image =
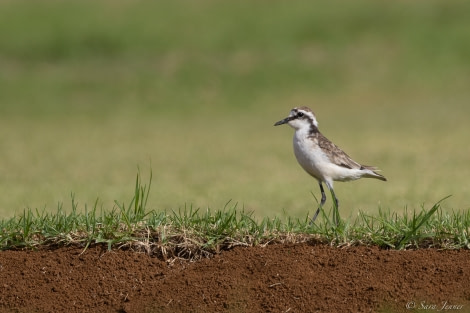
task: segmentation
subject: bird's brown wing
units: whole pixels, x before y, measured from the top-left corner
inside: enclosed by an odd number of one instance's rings
[[[364,167],[360,164],[353,160],[343,151],[337,146],[320,133],[319,132],[313,135],[317,139],[319,147],[323,150],[328,154],[331,162],[339,166],[352,169],[363,169]]]

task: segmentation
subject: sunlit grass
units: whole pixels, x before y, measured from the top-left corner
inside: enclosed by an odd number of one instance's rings
[[[77,209],[77,202],[72,194],[72,210],[66,213],[60,204],[54,213],[28,209],[18,216],[0,220],[0,249],[39,248],[73,245],[83,247],[84,251],[92,244],[106,244],[109,250],[124,247],[146,252],[168,260],[179,258],[194,260],[211,255],[236,246],[253,246],[277,243],[290,243],[311,242],[329,244],[334,246],[353,245],[376,245],[383,248],[398,249],[428,247],[452,249],[469,248],[470,214],[466,213],[448,213],[440,210],[440,201],[428,209],[406,213],[402,215],[381,211],[376,215],[369,215],[362,212],[354,219],[333,218],[333,214],[322,210],[316,223],[310,224],[310,218],[271,218],[255,219],[252,214],[230,203],[218,210],[207,209],[203,210],[187,207],[172,211],[162,211],[148,210],[146,206],[150,192],[151,176],[148,184],[143,184],[138,173],[132,199],[128,204],[119,202],[110,210],[99,209],[96,202],[92,207],[86,206],[81,214]]]

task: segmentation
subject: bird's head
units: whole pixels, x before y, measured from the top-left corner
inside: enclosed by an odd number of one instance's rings
[[[318,123],[314,114],[312,110],[307,107],[303,106],[301,107],[297,107],[291,110],[289,116],[275,123],[274,126],[278,126],[286,123],[293,128],[297,130],[302,129],[309,129],[312,125],[318,129]]]

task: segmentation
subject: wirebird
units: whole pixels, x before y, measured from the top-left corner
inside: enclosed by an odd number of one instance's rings
[[[325,137],[319,130],[317,120],[312,110],[305,106],[291,109],[289,116],[275,123],[274,126],[287,124],[296,130],[293,139],[294,153],[298,162],[304,170],[318,181],[321,192],[321,202],[312,219],[311,224],[315,221],[320,211],[320,208],[325,204],[326,198],[322,183],[325,183],[331,193],[335,203],[336,213],[332,215],[338,225],[339,219],[338,211],[339,203],[333,188],[333,181],[347,181],[356,180],[363,177],[370,178],[375,178],[384,181],[388,180],[382,175],[377,173],[377,167],[362,165],[352,159],[343,151],[337,146]]]

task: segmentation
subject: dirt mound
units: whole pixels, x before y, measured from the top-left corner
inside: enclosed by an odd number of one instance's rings
[[[383,250],[373,247],[334,248],[329,246],[303,244],[279,245],[250,248],[238,248],[223,252],[213,258],[192,263],[177,260],[171,265],[145,254],[128,251],[108,251],[103,247],[94,247],[81,254],[82,250],[77,248],[65,248],[43,251],[0,251],[0,312],[7,312],[256,312],[320,312],[437,311],[470,312],[470,250],[442,251],[435,250],[397,251]]]

